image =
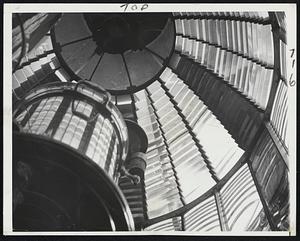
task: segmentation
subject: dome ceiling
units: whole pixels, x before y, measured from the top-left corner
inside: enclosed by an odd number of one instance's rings
[[[159,13],[139,14],[117,14],[109,13],[105,14],[87,13],[85,14],[64,14],[51,33],[54,48],[57,55],[70,76],[76,80],[83,79],[87,79],[97,83],[114,94],[118,94],[134,92],[142,88],[150,83],[161,73],[173,50],[175,38],[174,29],[174,23],[171,18],[170,14]]]

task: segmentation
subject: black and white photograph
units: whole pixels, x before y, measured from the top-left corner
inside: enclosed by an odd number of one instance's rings
[[[296,232],[296,51],[296,4],[290,4],[131,4],[4,4],[4,148],[3,235],[104,234],[181,235],[273,235],[294,236]]]

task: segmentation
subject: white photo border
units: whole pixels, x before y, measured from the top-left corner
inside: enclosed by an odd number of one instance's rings
[[[12,13],[35,12],[124,12],[124,3],[100,4],[65,4],[61,3],[41,4],[31,3],[22,4],[18,3],[10,4],[4,4],[3,30],[3,103],[3,234],[8,235],[108,235],[183,235],[188,236],[192,235],[219,236],[227,235],[234,236],[292,236],[296,235],[296,143],[297,121],[296,119],[297,85],[288,88],[288,113],[289,123],[288,127],[289,145],[290,157],[289,155],[290,177],[290,230],[281,232],[217,232],[212,233],[208,232],[190,232],[186,231],[166,232],[151,232],[147,231],[137,232],[13,232],[12,227],[12,161],[12,142],[12,99],[11,93],[12,83],[11,78],[12,60],[12,41],[11,37],[12,31]],[[128,4],[127,12],[133,12],[130,6],[134,4],[138,7],[134,12],[140,12],[143,4],[148,4],[148,7],[143,12],[171,12],[224,11],[283,11],[286,13],[287,33],[287,50],[294,49],[297,54],[297,27],[296,4],[202,4],[198,3],[188,4],[158,4],[146,3]],[[294,75],[297,81],[297,68],[292,68],[292,61],[290,61],[290,51],[287,51],[287,76]],[[297,62],[297,56],[295,58]]]

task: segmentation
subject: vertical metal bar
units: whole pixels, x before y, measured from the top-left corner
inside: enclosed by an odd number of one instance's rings
[[[267,131],[266,131],[270,137],[275,146],[282,158],[279,160],[283,161],[283,162],[287,169],[289,169],[289,160],[287,151],[278,137],[275,132],[273,128],[270,123],[271,122],[266,122],[264,123]]]
[[[78,148],[79,152],[84,153],[86,153],[87,149],[89,145],[90,140],[93,133],[94,128],[95,130],[95,125],[98,119],[96,117],[91,123],[87,123],[87,125],[84,131]],[[91,116],[94,116],[97,112],[96,108],[94,107],[92,111]]]
[[[267,105],[265,111],[264,116],[265,120],[269,120],[271,115],[272,109],[274,102],[276,94],[277,88],[279,84],[281,74],[280,71],[280,45],[279,28],[275,28],[274,30],[274,25],[272,26],[273,40],[274,50],[277,50],[275,51],[274,52],[274,61],[272,87],[271,85],[270,93]]]
[[[67,110],[69,107],[71,102],[71,98],[65,97],[64,98],[60,104],[60,105],[56,111],[45,132],[45,133],[49,133],[49,131],[52,138],[54,136],[56,131],[61,123],[62,120],[65,115]]]
[[[24,118],[23,119],[20,124],[22,128],[24,126],[25,126],[31,117],[32,115],[35,111],[39,105],[41,101],[41,100],[37,102],[32,105],[28,111],[26,107],[25,110],[26,110],[26,114]]]
[[[147,203],[146,198],[145,183],[145,179],[144,174],[143,172],[143,177],[141,179],[142,192],[143,198],[142,196],[143,208],[144,220],[148,220],[149,219],[147,211]]]
[[[15,13],[16,16],[19,22],[19,24],[21,31],[22,41],[21,52],[18,59],[17,60],[16,64],[15,65],[14,67],[13,65],[13,69],[12,73],[14,73],[18,67],[21,62],[22,58],[25,56],[26,50],[26,39],[24,27],[23,22],[19,14],[17,13]]]
[[[98,67],[101,61],[104,54],[104,52],[102,52],[98,61],[89,79],[89,81],[91,81],[93,77],[94,73],[95,75],[96,70]]]
[[[112,135],[108,149],[108,153],[106,158],[105,165],[104,169],[105,169],[108,174],[110,167],[112,160],[111,161],[112,157],[112,156],[116,140],[116,136],[115,133],[112,133]]]
[[[135,100],[133,95],[135,94],[130,93],[131,101],[132,99],[131,103],[133,115],[135,122],[137,122],[138,121],[136,108],[135,104]]]
[[[129,82],[131,88],[132,87],[133,87],[132,81],[130,76],[127,64],[125,58],[124,54],[121,54],[123,62],[125,67]]]
[[[181,231],[186,231],[185,222],[184,215],[181,215]]]
[[[214,190],[214,195],[217,208],[217,209],[221,231],[230,231],[229,228],[228,223],[225,212],[224,211],[222,201],[219,194],[217,190]]]
[[[272,215],[269,208],[268,204],[265,199],[263,195],[262,191],[255,175],[255,172],[252,167],[250,162],[248,161],[247,163],[253,180],[254,182],[258,193],[266,216],[272,231],[279,231],[279,230],[276,226],[272,217]]]

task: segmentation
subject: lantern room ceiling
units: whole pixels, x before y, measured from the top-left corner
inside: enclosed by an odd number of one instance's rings
[[[51,33],[54,48],[61,63],[73,79],[86,79],[99,84],[114,94],[127,93],[131,93],[143,88],[155,79],[163,70],[174,48],[175,35],[174,24],[171,18],[172,14],[162,13],[134,14],[117,14],[109,13],[105,14],[93,13],[88,13],[82,14],[76,13],[68,14],[63,15],[60,21],[56,24]]]

